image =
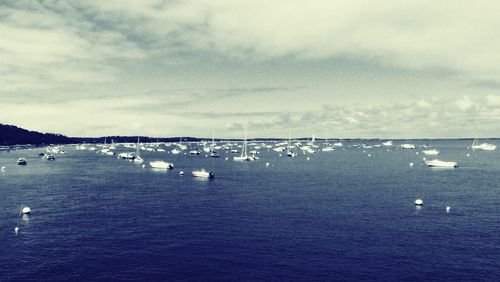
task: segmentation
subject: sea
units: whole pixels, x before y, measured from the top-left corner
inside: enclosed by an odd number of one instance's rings
[[[201,145],[192,142],[187,150],[178,155],[170,154],[173,145],[161,145],[167,152],[141,152],[145,166],[87,150],[76,150],[74,145],[63,146],[65,154],[56,154],[56,161],[49,161],[37,155],[46,148],[38,148],[0,152],[0,166],[5,166],[5,171],[0,172],[0,281],[500,281],[500,160],[498,151],[474,151],[469,148],[471,140],[407,140],[394,142],[394,146],[367,149],[357,146],[360,141],[344,141],[342,146],[333,152],[299,153],[295,159],[268,149],[260,149],[259,160],[252,162],[234,162],[230,151],[220,150],[221,158],[211,158],[203,151],[198,155],[183,154]],[[458,162],[459,167],[451,169],[430,168],[424,164],[423,158]],[[148,162],[162,160],[174,163],[174,169],[164,171],[151,169]],[[193,178],[192,171],[202,168],[214,172],[214,179]],[[438,156],[422,155],[423,144],[441,151]],[[412,150],[399,149],[398,145],[410,142],[418,147]],[[31,215],[20,216],[21,205],[31,207]],[[19,157],[27,158],[26,167],[15,164]],[[115,153],[135,150],[119,147]],[[423,199],[424,205],[416,206],[415,199]]]

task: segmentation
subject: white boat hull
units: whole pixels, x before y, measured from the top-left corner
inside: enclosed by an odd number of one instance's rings
[[[429,166],[430,167],[450,168],[454,168],[459,166],[458,165],[456,162],[452,162],[442,161],[435,159],[436,160],[425,161],[425,164]]]

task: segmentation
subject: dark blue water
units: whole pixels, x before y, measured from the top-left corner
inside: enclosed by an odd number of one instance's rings
[[[57,155],[57,160],[52,162],[36,157],[42,149],[0,152],[0,165],[8,168],[0,174],[0,281],[27,280],[47,281],[62,280],[186,280],[190,281],[237,280],[498,280],[500,276],[500,160],[498,151],[489,152],[468,150],[469,141],[435,141],[430,143],[442,152],[438,159],[458,161],[461,167],[454,169],[431,169],[422,164],[422,154],[416,155],[419,150],[409,150],[377,148],[368,150],[349,148],[329,153],[323,152],[295,158],[279,157],[276,152],[261,151],[261,160],[250,163],[239,163],[224,158],[231,155],[222,152],[219,159],[159,152],[143,152],[145,161],[161,159],[173,162],[177,168],[163,173],[125,161],[87,151],[77,151],[67,146],[67,155]],[[215,172],[215,180],[205,181],[191,177],[191,170],[205,167]],[[14,234],[20,204],[30,205],[33,214],[21,220],[19,235]],[[26,167],[14,165],[18,157],[26,157],[29,163]],[[419,210],[413,205],[416,198],[424,199],[424,206]],[[445,212],[446,205],[451,207],[450,213]]]

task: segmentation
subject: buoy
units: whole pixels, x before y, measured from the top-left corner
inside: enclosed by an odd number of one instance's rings
[[[226,157],[225,160],[228,160],[228,157]]]
[[[450,206],[447,206],[446,208],[446,212],[449,213],[451,209]]]
[[[180,171],[179,174],[179,175],[183,176],[181,175],[184,175],[184,172],[182,171]]]
[[[279,154],[279,157],[283,156],[281,155],[283,154]]]
[[[416,152],[416,155],[420,154],[418,153],[420,152]]]
[[[24,207],[22,210],[22,214],[30,214],[31,213],[31,209],[28,207]]]
[[[423,205],[423,200],[421,199],[416,199],[415,201],[415,205],[419,206]]]
[[[371,157],[371,154],[368,154],[368,157]]]
[[[427,159],[425,157],[421,159],[424,161]]]
[[[144,165],[143,163],[142,168],[145,168],[145,164]]]
[[[266,167],[270,167],[268,166],[270,165],[268,161],[266,164]]]
[[[410,165],[411,168],[413,165],[414,165],[412,161],[409,165]]]
[[[310,160],[310,157],[307,157],[307,160]]]
[[[470,157],[470,154],[469,153],[465,156]]]
[[[1,168],[1,171],[5,171],[6,169],[5,165],[4,167],[3,165]]]
[[[20,228],[16,226],[15,229],[15,233],[17,236],[19,229]]]

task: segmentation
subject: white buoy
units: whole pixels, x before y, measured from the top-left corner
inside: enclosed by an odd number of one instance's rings
[[[465,156],[470,157],[470,154],[469,153]]]
[[[183,176],[181,175],[184,175],[184,172],[182,171],[180,171],[179,174],[179,175]]]
[[[368,154],[368,157],[371,157],[371,154]]]
[[[421,159],[424,161],[427,159],[425,157]]]
[[[310,160],[310,157],[307,157],[307,160]]]
[[[279,157],[283,156],[281,155],[283,154],[279,154]]]
[[[5,165],[4,167],[3,165],[1,168],[1,171],[5,171],[6,169]]]
[[[450,206],[447,206],[446,208],[446,212],[449,213],[451,209]]]
[[[270,167],[268,166],[270,165],[268,161],[266,164],[266,167]]]
[[[17,235],[19,231],[19,227],[16,226],[15,229],[15,234]]]
[[[144,165],[143,163],[142,168],[145,168],[145,164]]]
[[[226,157],[225,160],[228,160],[228,157]]]
[[[420,154],[418,153],[420,152],[416,152],[416,155]]]
[[[31,213],[31,209],[28,207],[24,207],[22,210],[22,214],[30,214]]]
[[[419,206],[423,205],[423,200],[421,199],[416,199],[415,201],[415,205]]]
[[[412,161],[409,165],[411,166],[409,167],[414,167],[412,166],[414,165]]]

